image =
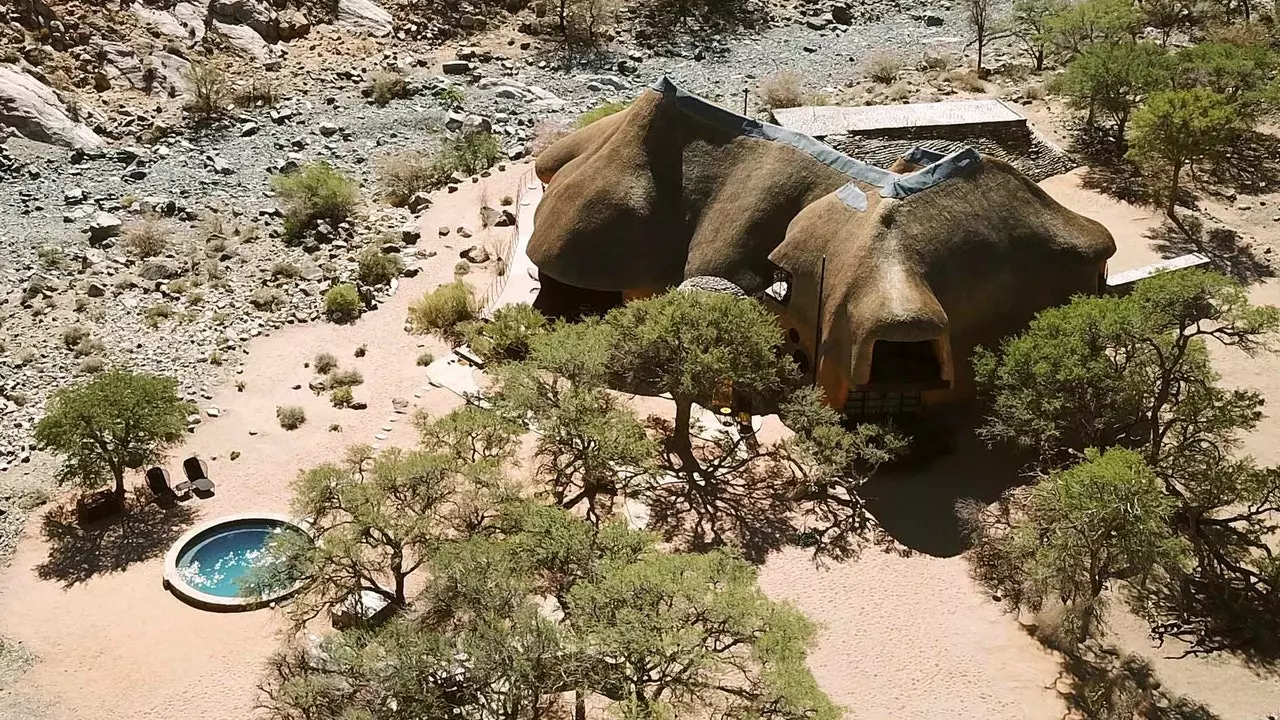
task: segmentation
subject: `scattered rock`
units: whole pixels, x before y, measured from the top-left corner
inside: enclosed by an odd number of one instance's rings
[[[93,215],[88,227],[90,245],[96,246],[100,245],[107,240],[114,238],[120,234],[123,223],[118,217],[103,211],[98,211]]]
[[[471,246],[460,253],[460,257],[474,264],[481,264],[490,261],[490,254],[485,248],[478,246]]]

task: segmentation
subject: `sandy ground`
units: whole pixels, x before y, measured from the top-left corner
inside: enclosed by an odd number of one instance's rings
[[[482,192],[495,199],[511,193],[527,166],[515,166],[485,181],[439,197],[424,218],[422,246],[439,254],[422,262],[422,274],[404,282],[390,301],[352,325],[315,324],[288,328],[252,342],[243,374],[244,393],[229,384],[200,408],[220,407],[221,417],[205,420],[167,465],[179,477],[180,459],[196,452],[207,460],[217,487],[214,498],[187,501],[196,521],[244,511],[288,511],[288,484],[299,470],[340,456],[348,444],[381,442],[374,435],[388,435],[382,444],[415,445],[418,436],[408,420],[415,407],[440,415],[461,403],[450,391],[426,387],[425,370],[414,363],[424,349],[443,355],[447,348],[437,340],[406,334],[403,329],[408,304],[422,292],[451,279],[459,251],[472,244],[490,244],[511,228],[480,231],[477,212]],[[70,571],[74,582],[39,577],[52,549],[41,535],[40,513],[35,513],[10,565],[0,573],[0,634],[19,641],[39,659],[19,683],[15,698],[0,697],[0,718],[28,718],[20,703],[45,708],[49,717],[82,720],[128,719],[239,720],[251,717],[263,661],[277,645],[278,621],[273,611],[230,614],[206,613],[183,604],[161,588],[162,557],[169,544],[154,547],[149,558],[80,581],[81,573]],[[316,396],[306,388],[313,372],[303,365],[320,352],[334,352],[343,368],[357,368],[365,377],[354,396],[370,405],[365,411],[332,408],[326,395]],[[308,421],[297,431],[286,432],[276,423],[275,408],[282,405],[304,406]],[[466,277],[479,291],[488,286],[493,274],[479,269]],[[396,414],[392,400],[409,400],[409,414]],[[457,238],[456,228],[463,224],[476,234],[469,240]],[[436,228],[444,224],[454,229],[447,238],[437,238]],[[359,345],[368,345],[365,358],[352,356]],[[183,530],[159,533],[170,541]],[[227,458],[233,449],[243,454],[235,462]],[[329,432],[332,422],[342,425],[342,432]]]
[[[1055,690],[1059,663],[969,579],[951,508],[960,496],[993,499],[1013,472],[971,441],[921,471],[879,479],[868,492],[884,527],[915,553],[905,557],[869,549],[859,560],[818,569],[803,550],[779,552],[762,567],[761,584],[772,596],[792,601],[823,628],[810,664],[823,688],[861,720],[935,720],[939,718],[1057,720],[1066,710]],[[0,695],[0,720],[31,719],[30,707],[41,707],[50,720],[130,719],[239,720],[251,717],[262,662],[276,645],[279,624],[273,611],[219,615],[190,608],[160,589],[162,544],[151,557],[77,581],[40,578],[52,550],[35,517],[11,565],[0,573],[0,633],[20,641],[38,657],[14,695]],[[407,303],[423,291],[450,279],[459,249],[484,239],[436,238],[437,226],[475,226],[479,195],[514,195],[521,168],[513,168],[480,186],[468,185],[456,194],[441,194],[423,221],[423,247],[439,250],[418,278],[404,282],[394,299],[350,327],[321,324],[286,329],[252,343],[242,377],[247,389],[222,388],[208,405],[223,409],[221,418],[207,419],[174,458],[197,452],[208,459],[219,490],[215,498],[189,502],[199,519],[248,510],[281,511],[288,509],[288,483],[298,470],[335,457],[354,441],[411,445],[416,439],[407,416],[393,412],[393,397],[438,414],[459,404],[454,394],[424,387],[425,371],[413,363],[423,348],[442,354],[442,344],[402,332]],[[1167,687],[1203,701],[1224,718],[1246,720],[1280,710],[1280,681],[1255,675],[1227,658],[1168,660],[1168,649],[1151,651],[1140,624],[1118,617],[1114,639],[1150,655]],[[1077,172],[1045,182],[1044,187],[1064,204],[1107,225],[1121,245],[1111,270],[1123,270],[1156,260],[1142,235],[1156,220],[1145,210],[1107,200],[1080,188]],[[327,350],[366,377],[355,393],[368,411],[337,410],[305,389],[311,374],[302,363]],[[1280,397],[1280,359],[1250,360],[1234,352],[1219,352],[1217,357],[1227,381],[1260,388],[1270,397]],[[1267,440],[1279,429],[1272,418],[1246,448],[1267,462],[1280,462],[1280,450]],[[302,404],[309,418],[302,429],[285,433],[274,420],[275,407]],[[1280,303],[1280,287],[1270,282],[1255,290],[1257,298]],[[468,279],[483,290],[490,277],[474,273]],[[360,344],[369,345],[366,358],[351,357]],[[232,449],[243,453],[235,463],[226,459]],[[327,432],[336,421],[344,432]]]

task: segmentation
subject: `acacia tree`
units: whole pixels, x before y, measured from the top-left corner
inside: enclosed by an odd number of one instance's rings
[[[1071,58],[1083,52],[1092,45],[1130,41],[1136,37],[1141,25],[1141,14],[1130,0],[1083,0],[1068,4],[1049,19],[1048,28],[1054,43],[1066,58]]]
[[[565,710],[556,695],[575,690],[577,717],[583,717],[588,699],[624,717],[657,718],[707,714],[775,720],[834,719],[840,712],[817,686],[804,661],[815,634],[812,624],[790,606],[770,601],[757,586],[755,569],[723,551],[699,556],[658,552],[653,535],[630,530],[616,521],[597,529],[555,507],[515,506],[490,532],[444,548],[433,558],[426,588],[415,603],[415,612],[375,632],[343,633],[327,638],[319,655],[297,647],[276,658],[264,687],[271,718],[325,720],[371,715],[392,720],[428,717],[501,717],[516,720],[553,717]],[[554,607],[539,611],[538,595],[549,597]]]
[[[975,38],[973,42],[976,46],[977,54],[976,66],[979,77],[984,76],[983,58],[986,42],[991,39],[992,23],[992,0],[965,0],[964,6],[965,12],[965,18]]]
[[[1167,87],[1169,82],[1164,49],[1153,43],[1125,41],[1090,46],[1071,62],[1057,80],[1057,89],[1069,98],[1073,107],[1087,110],[1087,125],[1095,127],[1098,113],[1111,122],[1115,139],[1123,142],[1130,114],[1151,94]]]
[[[341,463],[326,463],[301,473],[293,485],[295,514],[306,520],[310,538],[285,534],[269,549],[272,556],[246,583],[246,590],[260,595],[304,581],[303,588],[287,610],[297,628],[324,611],[343,604],[363,591],[375,592],[401,611],[409,606],[408,582],[442,546],[467,536],[492,522],[502,504],[518,496],[501,472],[503,458],[474,458],[471,447],[460,443],[410,451],[392,447],[376,454],[367,446],[352,446]],[[508,427],[498,417],[489,415],[500,429]]]
[[[1214,157],[1231,144],[1242,128],[1242,119],[1238,108],[1225,96],[1204,88],[1194,88],[1189,90],[1169,91],[1154,94],[1134,114],[1130,135],[1128,156],[1140,164],[1163,173],[1167,178],[1165,213],[1177,224],[1176,207],[1182,173],[1185,168]]]
[[[552,501],[568,510],[583,504],[588,520],[596,524],[612,515],[616,495],[641,493],[650,487],[657,476],[657,446],[633,412],[605,385],[613,335],[610,327],[593,320],[574,325],[560,325],[553,333],[534,339],[528,361],[508,364],[498,369],[499,391],[493,399],[500,411],[530,420],[538,433],[534,452],[540,474],[549,485]]]
[[[1138,453],[1118,448],[1102,453],[1090,449],[1080,464],[1053,473],[1031,487],[1013,490],[992,509],[975,502],[962,513],[975,537],[971,560],[978,579],[1001,595],[1010,608],[1040,611],[1051,597],[1065,605],[1064,630],[1068,639],[1077,643],[1096,633],[1101,627],[1103,594],[1112,579],[1123,579],[1140,592],[1152,583],[1167,579],[1164,568],[1179,568],[1188,562],[1186,541],[1174,533],[1171,522],[1176,503]]]
[[[1015,0],[1008,23],[1007,33],[1021,45],[1031,59],[1037,72],[1043,70],[1049,49],[1052,47],[1053,39],[1050,29],[1052,19],[1066,7],[1064,0]]]
[[[1268,540],[1280,525],[1280,472],[1234,456],[1242,433],[1254,429],[1262,417],[1263,398],[1255,391],[1222,388],[1209,360],[1206,341],[1252,351],[1264,348],[1280,324],[1277,308],[1253,306],[1241,285],[1211,271],[1183,270],[1143,280],[1128,297],[1079,298],[1067,306],[1043,311],[1023,333],[1003,343],[999,355],[978,351],[974,373],[992,400],[992,414],[979,433],[989,441],[1011,441],[1038,451],[1045,467],[1063,466],[1086,448],[1126,447],[1140,454],[1174,502],[1170,525],[1188,543],[1193,561],[1187,568],[1164,568],[1172,580],[1143,606],[1156,633],[1186,637],[1205,650],[1266,639],[1280,610],[1280,565]]]
[[[122,498],[125,492],[124,479],[126,470],[161,461],[167,449],[180,443],[185,433],[188,416],[195,411],[194,406],[179,397],[177,381],[173,378],[112,369],[87,382],[59,390],[52,396],[46,415],[35,425],[34,436],[39,447],[64,457],[59,479],[87,488],[96,487],[109,480],[113,482],[116,495]]]
[[[667,449],[681,461],[684,469],[693,470],[699,465],[691,443],[692,406],[696,402],[708,403],[718,392],[729,390],[741,397],[764,397],[777,394],[795,375],[794,365],[778,351],[783,337],[774,315],[756,301],[731,295],[691,290],[676,290],[610,311],[605,321],[614,331],[613,353],[617,372],[629,386],[669,393],[675,402],[676,414]]]

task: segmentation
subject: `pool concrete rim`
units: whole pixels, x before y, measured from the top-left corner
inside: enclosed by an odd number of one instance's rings
[[[171,547],[165,556],[163,582],[166,588],[180,599],[200,609],[219,611],[253,610],[285,599],[298,591],[303,583],[263,597],[222,597],[203,592],[191,586],[183,580],[178,570],[177,564],[185,548],[200,535],[219,526],[243,522],[264,521],[284,524],[306,532],[305,524],[284,513],[256,512],[246,512],[222,516],[199,524],[182,535]]]

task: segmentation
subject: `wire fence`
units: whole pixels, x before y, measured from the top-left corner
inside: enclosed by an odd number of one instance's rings
[[[492,312],[493,306],[505,288],[510,278],[513,254],[518,242],[520,231],[520,217],[522,204],[534,172],[530,170],[520,177],[513,210],[515,220],[508,235],[494,244],[494,253],[501,262],[502,271],[490,284],[480,297],[480,306],[486,316]]]

